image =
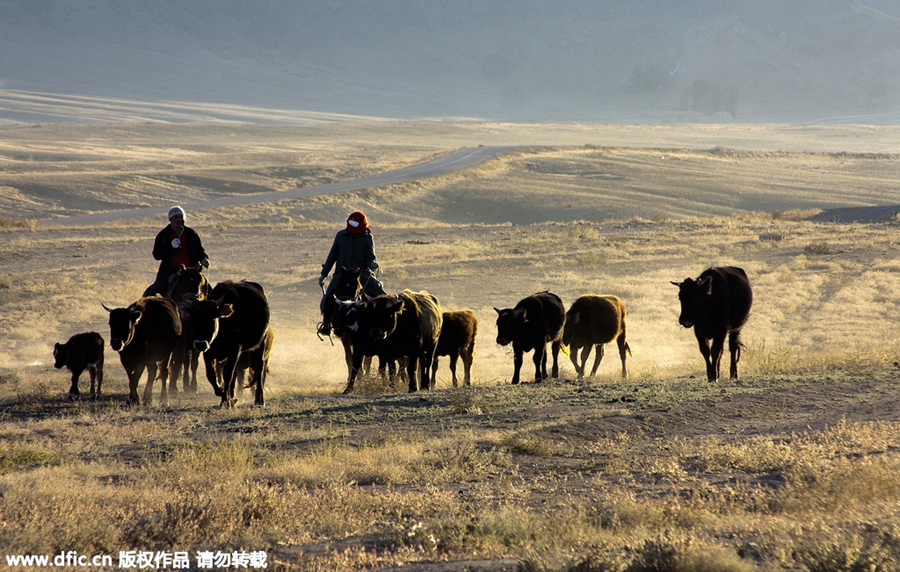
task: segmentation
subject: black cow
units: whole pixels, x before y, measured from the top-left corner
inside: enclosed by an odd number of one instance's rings
[[[409,392],[414,392],[420,389],[433,389],[431,369],[442,323],[442,313],[438,299],[426,292],[414,292],[405,290],[396,296],[380,295],[371,300],[355,304],[354,321],[345,325],[347,331],[352,331],[353,361],[350,376],[344,393],[350,393],[365,356],[377,355],[383,364],[395,361],[405,361]]]
[[[174,393],[177,389],[177,381],[180,373],[183,381],[183,392],[197,393],[197,372],[201,353],[193,348],[194,332],[190,312],[181,306],[187,300],[205,300],[210,288],[207,279],[202,273],[202,267],[186,267],[182,266],[169,277],[167,293],[165,297],[171,299],[179,306],[182,323],[182,335],[173,355],[170,376],[170,383],[169,390]]]
[[[523,361],[523,353],[534,349],[535,379],[536,383],[548,378],[546,345],[551,342],[553,360],[552,376],[558,379],[558,355],[561,348],[565,309],[561,300],[558,296],[545,290],[523,299],[513,308],[500,309],[494,308],[498,315],[497,324],[498,334],[496,342],[502,346],[512,345],[514,353],[514,372],[511,384],[518,384],[520,380],[520,371]]]
[[[458,387],[456,366],[458,359],[462,359],[464,367],[464,386],[471,386],[471,371],[475,350],[475,340],[477,333],[477,319],[470,310],[443,312],[443,317],[440,335],[434,357],[432,369],[432,376],[436,377],[438,366],[439,356],[449,356],[453,387]]]
[[[129,381],[129,403],[140,404],[140,399],[137,391],[138,381],[146,368],[148,374],[148,378],[144,393],[144,404],[150,404],[152,400],[152,388],[158,372],[162,383],[160,398],[163,404],[167,403],[167,379],[171,358],[182,331],[180,318],[177,306],[170,299],[155,296],[142,298],[125,308],[111,309],[103,305],[109,314],[110,338],[110,346],[114,351],[118,352]]]
[[[351,310],[346,303],[360,301],[363,297],[364,287],[362,281],[363,270],[359,267],[347,268],[342,266],[337,285],[331,300],[327,301],[330,305],[330,309],[332,330],[341,341],[344,350],[348,371],[348,380],[352,369],[352,339],[341,325],[346,323],[347,312]],[[366,375],[370,372],[371,356],[364,356],[363,369]]]
[[[235,390],[239,361],[245,353],[251,353],[249,367],[253,373],[252,383],[257,385],[256,405],[264,405],[262,393],[264,370],[263,351],[253,351],[265,346],[270,316],[268,301],[262,286],[254,282],[244,281],[237,282],[225,281],[217,284],[210,293],[207,300],[191,302],[187,305],[191,313],[195,332],[194,348],[203,351],[207,377],[216,395],[222,397],[222,406],[229,407],[235,406]],[[217,382],[217,370],[222,362],[222,386]]]
[[[255,387],[255,399],[258,404],[264,405],[264,389],[266,378],[269,372],[269,362],[274,343],[275,336],[273,330],[270,326],[267,330],[263,344],[252,350],[243,352],[237,364],[236,385],[237,390],[242,393],[245,387],[251,387]],[[221,385],[224,385],[223,378],[225,361],[218,361],[217,366],[217,377]],[[263,368],[259,376],[254,369],[254,365],[259,363],[261,358]],[[245,386],[244,381],[249,370],[250,382]]]
[[[105,341],[98,332],[86,332],[73,335],[65,344],[56,343],[53,352],[55,361],[54,366],[58,369],[66,366],[71,372],[71,386],[68,393],[70,398],[77,398],[79,394],[78,380],[81,374],[86,368],[89,372],[90,378],[90,396],[95,399],[100,396],[102,389],[104,354]]]
[[[622,378],[627,377],[626,362],[626,353],[632,353],[626,340],[625,303],[614,295],[583,295],[574,302],[566,314],[562,342],[570,349],[570,357],[579,378],[584,378],[586,362],[593,348],[597,347],[590,377],[595,375],[604,354],[604,345],[616,339],[622,366]],[[580,363],[578,354],[581,348]]]
[[[678,322],[686,328],[693,328],[706,363],[708,380],[715,381],[719,380],[720,363],[724,348],[724,342],[727,334],[729,340],[729,348],[731,356],[730,378],[738,378],[737,366],[741,352],[740,331],[748,318],[752,304],[752,290],[746,272],[739,267],[714,267],[706,270],[695,280],[688,278],[681,283],[671,282],[679,288],[679,297],[681,304],[681,314]]]

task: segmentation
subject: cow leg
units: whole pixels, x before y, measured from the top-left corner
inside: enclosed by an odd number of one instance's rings
[[[265,364],[263,358],[263,352],[264,348],[260,348],[260,351],[254,351],[251,357],[251,365],[250,370],[252,374],[251,382],[256,384],[255,397],[254,404],[260,406],[264,406],[264,399],[263,390],[265,371]]]
[[[88,367],[91,385],[90,386],[90,395],[92,399],[96,399],[97,394],[95,392],[96,386],[97,372],[98,372],[96,364],[95,364]]]
[[[171,360],[171,354],[163,359],[160,366],[159,371],[161,386],[161,393],[160,397],[161,405],[168,405],[168,389],[170,389],[167,383],[169,380],[169,372]],[[173,393],[177,393],[177,388],[173,389]]]
[[[627,379],[626,360],[626,353],[630,353],[630,349],[625,339],[625,335],[624,331],[617,337],[617,343],[619,351],[621,361],[622,365],[622,377]]]
[[[710,381],[715,381],[716,379],[711,358],[710,342],[700,334],[696,334],[699,348],[704,358],[706,366],[708,379]]]
[[[547,353],[545,345],[540,345],[534,349],[533,360],[535,367],[535,382],[542,382],[547,376]]]
[[[554,379],[559,379],[559,372],[558,357],[561,350],[562,345],[561,341],[555,341],[551,343],[552,360],[553,358],[552,368],[551,372]]]
[[[187,350],[182,345],[180,340],[179,344],[174,351],[171,357],[170,364],[171,371],[169,373],[169,379],[173,385],[170,389],[175,393],[177,389],[174,385],[177,379],[182,376],[182,371],[186,376],[185,354],[186,356]]]
[[[436,384],[436,373],[438,369],[439,365],[439,356],[435,353],[432,363],[431,368],[431,372],[433,383]],[[451,372],[454,372],[454,365],[452,361],[452,355],[451,357],[451,364],[450,366]],[[453,387],[456,387],[456,379],[454,374],[453,379]]]
[[[197,373],[199,365],[200,352],[192,349],[190,351],[190,381],[189,385],[186,385],[188,378],[187,372],[185,372],[185,376],[183,384],[185,393],[197,394]]]
[[[126,365],[125,368],[129,383],[129,397],[128,402],[129,404],[138,405],[140,404],[140,398],[137,389],[139,381],[144,372],[145,368],[144,364],[136,364],[132,366]]]
[[[523,351],[514,348],[514,371],[513,376],[511,380],[511,384],[518,384],[520,381],[520,372],[523,362]]]
[[[406,368],[408,379],[408,389],[409,393],[414,393],[419,389],[418,376],[418,365],[419,358],[415,354],[408,356],[408,362]]]
[[[717,335],[712,341],[710,352],[710,356],[708,364],[708,377],[709,381],[718,381],[720,374],[720,365],[722,356],[724,351],[725,336],[723,333],[721,336]]]
[[[596,344],[596,350],[595,357],[590,376],[594,377],[603,358],[605,353],[604,346],[603,344]]]
[[[570,352],[569,354],[570,360],[576,372],[577,377],[580,378],[583,376],[582,371],[579,366],[579,351],[580,347],[570,343],[569,348]]]
[[[435,387],[434,371],[432,367],[436,352],[436,341],[435,344],[425,349],[420,361],[421,376],[423,389],[433,390]],[[457,357],[455,354],[451,357],[451,365],[453,372],[454,388],[456,385],[456,381],[455,364]]]
[[[67,396],[71,399],[77,399],[80,393],[78,386],[78,381],[83,369],[77,369],[72,371],[71,380],[71,385]],[[92,385],[93,388],[93,382]]]
[[[223,394],[222,389],[218,382],[217,365],[216,360],[204,352],[204,360],[207,378],[211,385],[216,396],[222,396]]]
[[[152,389],[158,373],[158,366],[154,361],[146,365],[147,379],[144,392],[143,401],[144,405],[150,405],[152,402]]]
[[[222,399],[221,406],[229,408],[234,407],[236,403],[235,394],[235,387],[237,375],[237,366],[241,353],[240,345],[236,354],[228,357],[225,361],[225,365],[223,371],[223,378]]]
[[[348,370],[348,378],[352,367],[352,348],[351,341],[349,336],[340,336],[340,338],[344,351],[345,362],[347,366]]]
[[[457,366],[458,361],[461,351],[460,353],[454,352],[449,356],[450,362],[449,366],[451,371],[452,377],[452,383],[454,388],[458,387]],[[432,377],[436,383],[436,366],[432,371]]]
[[[740,330],[729,333],[729,348],[731,357],[730,372],[730,378],[738,378],[738,370],[737,365],[740,359],[742,345],[740,341]]]
[[[144,405],[150,405],[153,401],[153,385],[156,381],[156,377],[159,372],[159,367],[155,362],[147,363],[147,385],[144,386]]]
[[[352,392],[355,381],[358,376],[364,357],[361,352],[354,350],[353,352],[352,361],[348,378],[348,382],[347,385],[343,391],[343,394],[348,394]]]
[[[581,348],[580,357],[578,354],[577,349],[569,355],[576,367],[576,371],[579,379],[584,377],[586,370],[586,363],[593,349],[593,345],[589,344]]]
[[[471,385],[471,365],[472,367],[474,349],[471,347],[465,347],[460,353],[463,362],[464,368],[464,385],[468,387]]]
[[[102,392],[103,370],[103,357],[101,353],[100,359],[95,363],[96,376],[97,384],[96,392],[93,397],[98,400]]]

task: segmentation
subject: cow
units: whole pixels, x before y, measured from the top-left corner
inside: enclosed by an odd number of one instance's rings
[[[160,399],[163,404],[167,403],[167,379],[171,358],[182,332],[181,322],[177,306],[171,300],[157,296],[141,298],[128,307],[112,309],[103,304],[109,315],[110,339],[109,345],[119,356],[129,381],[129,403],[137,405],[141,402],[137,391],[138,381],[146,368],[148,374],[148,378],[144,393],[144,404],[150,405],[152,398],[152,388],[158,372],[162,383]]]
[[[269,372],[269,362],[274,343],[275,336],[272,328],[268,326],[263,344],[253,350],[242,353],[237,365],[236,386],[237,390],[242,393],[245,387],[255,387],[255,399],[258,404],[264,405],[264,397],[263,393],[266,379]],[[217,377],[221,385],[223,381],[224,361],[218,361],[217,366]],[[261,358],[263,370],[259,376],[254,369],[254,364],[258,364]],[[244,385],[246,375],[249,370],[250,380],[248,385]]]
[[[432,376],[436,377],[438,366],[439,356],[449,356],[453,387],[458,387],[457,372],[456,368],[458,359],[461,358],[464,366],[464,386],[471,386],[471,368],[475,351],[475,340],[477,332],[477,319],[472,311],[464,310],[462,311],[449,311],[443,312],[442,326],[435,353],[432,369]]]
[[[730,378],[738,378],[738,365],[742,347],[740,333],[749,316],[752,303],[752,290],[746,272],[741,268],[729,266],[708,268],[696,280],[688,278],[681,282],[671,282],[678,287],[681,312],[678,322],[685,328],[694,328],[694,332],[706,364],[708,381],[714,382],[720,378],[720,364],[727,335],[731,357]]]
[[[626,340],[626,311],[624,302],[615,295],[589,295],[578,297],[566,313],[562,341],[569,349],[570,357],[579,378],[583,378],[585,374],[585,366],[592,349],[596,347],[595,357],[590,376],[594,377],[604,354],[604,345],[616,340],[622,365],[621,377],[627,378],[626,353],[630,354],[631,350]],[[579,348],[581,353],[579,362]]]
[[[497,313],[497,343],[502,346],[512,345],[514,353],[514,372],[511,383],[518,384],[520,380],[520,370],[522,365],[524,352],[534,350],[535,382],[540,382],[549,378],[547,370],[547,344],[551,343],[553,360],[552,376],[558,379],[558,355],[562,345],[562,336],[565,317],[565,309],[560,297],[548,291],[544,291],[520,300],[514,308],[494,309]]]
[[[405,290],[395,296],[384,294],[367,301],[357,303],[352,322],[346,325],[347,330],[352,332],[353,362],[345,393],[351,393],[365,355],[377,355],[383,364],[404,359],[409,393],[424,389],[433,389],[431,370],[442,323],[443,315],[438,299],[427,292],[415,292]]]
[[[188,393],[197,393],[197,372],[201,353],[193,348],[193,325],[189,311],[182,307],[186,300],[204,300],[209,292],[209,284],[206,278],[202,273],[202,267],[187,267],[183,265],[169,277],[168,288],[165,297],[174,301],[179,307],[183,333],[173,355],[170,377],[170,385],[169,390],[174,393],[177,391],[177,381],[180,373],[183,381],[183,392]]]
[[[207,300],[189,302],[186,306],[190,310],[195,332],[194,348],[203,352],[207,378],[217,396],[222,397],[221,406],[232,408],[235,404],[235,391],[239,362],[244,354],[249,354],[249,367],[254,375],[251,382],[257,385],[257,391],[255,401],[256,405],[264,405],[262,392],[264,371],[264,351],[253,351],[265,346],[269,326],[270,310],[263,287],[257,283],[248,281],[234,282],[229,280],[217,284],[211,291]],[[217,380],[218,367],[222,368],[222,385]]]
[[[104,354],[105,341],[98,332],[84,332],[72,336],[64,344],[56,343],[53,352],[55,368],[67,367],[71,373],[71,386],[68,393],[69,399],[77,399],[80,394],[78,385],[79,377],[86,368],[90,376],[90,394],[93,399],[99,398],[102,389]]]
[[[346,314],[349,309],[345,302],[355,302],[361,300],[364,295],[364,286],[362,280],[363,270],[358,267],[348,268],[341,266],[341,271],[337,276],[339,280],[333,294],[333,298],[330,302],[334,307],[330,310],[332,314],[331,321],[332,330],[341,341],[344,351],[345,359],[348,369],[348,380],[352,367],[352,339],[340,325],[346,322]],[[363,366],[365,374],[369,374],[372,356],[365,356]]]

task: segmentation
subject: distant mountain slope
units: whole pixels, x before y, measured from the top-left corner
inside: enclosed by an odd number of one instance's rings
[[[509,120],[653,121],[715,118],[748,121],[815,121],[900,122],[900,6],[892,0],[851,1],[835,0],[764,0],[743,3],[703,0],[630,2],[587,0],[552,2],[544,0],[267,0],[259,3],[240,0],[4,0],[0,5],[0,89],[125,98],[146,101],[176,100],[391,117],[470,117]]]

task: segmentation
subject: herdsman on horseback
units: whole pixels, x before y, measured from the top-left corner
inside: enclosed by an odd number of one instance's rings
[[[379,266],[376,259],[372,234],[366,215],[360,211],[355,211],[348,216],[346,228],[337,232],[318,281],[322,288],[333,267],[334,273],[320,303],[323,320],[317,329],[320,335],[328,336],[331,332],[331,320],[335,306],[335,294],[342,282],[343,274],[350,269],[360,269],[360,282],[363,293],[371,297],[385,293],[382,283],[374,276]]]
[[[155,239],[152,252],[153,258],[160,261],[155,282],[145,290],[144,296],[151,296],[155,294],[165,296],[168,290],[170,276],[182,267],[209,267],[209,261],[198,234],[192,228],[185,226],[185,210],[179,206],[173,206],[168,212],[169,224],[158,233]]]

